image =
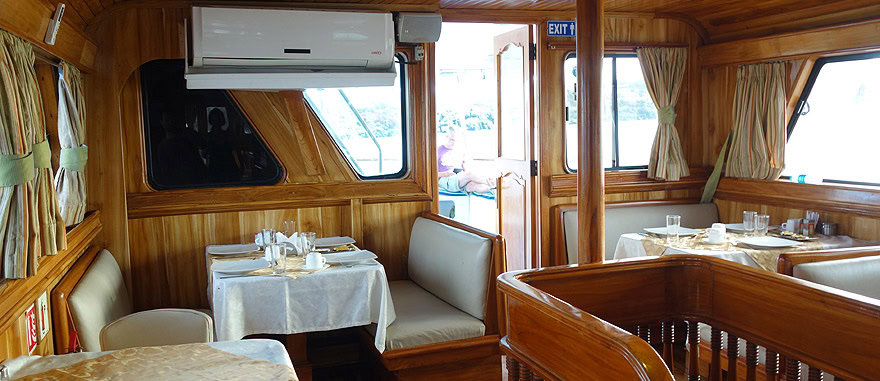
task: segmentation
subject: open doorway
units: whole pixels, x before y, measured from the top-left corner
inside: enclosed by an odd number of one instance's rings
[[[534,120],[532,113],[534,107],[532,78],[534,74],[533,26],[528,25],[469,23],[444,23],[442,36],[436,45],[436,85],[438,185],[439,212],[463,223],[505,236],[508,249],[508,270],[531,267],[533,205],[531,166],[535,153],[533,148]]]

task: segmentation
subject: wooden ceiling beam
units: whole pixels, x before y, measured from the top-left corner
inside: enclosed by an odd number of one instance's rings
[[[838,53],[880,50],[880,19],[814,29],[771,36],[747,39],[708,45],[698,48],[698,52],[703,67],[763,62],[783,59],[800,58],[815,55],[825,55]]]

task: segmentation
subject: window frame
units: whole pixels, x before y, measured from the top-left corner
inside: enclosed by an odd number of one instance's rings
[[[822,69],[826,64],[831,63],[872,59],[880,58],[880,52],[862,53],[823,57],[816,60],[810,74],[799,98],[795,106],[789,121],[786,127],[786,145],[788,143],[810,95]],[[838,185],[848,185],[861,186],[880,187],[880,183],[863,182],[846,180],[826,179],[823,178],[821,182]],[[787,178],[791,180],[790,176],[783,176],[780,178]]]
[[[228,89],[214,90],[221,92],[226,101],[240,113],[251,129],[278,169],[272,178],[264,180],[233,183],[229,182],[225,183],[214,182],[196,185],[174,186],[157,183],[153,170],[153,152],[151,139],[147,130],[151,125],[150,101],[153,97],[148,95],[144,86],[144,74],[142,67],[149,63],[159,61],[178,61],[185,67],[186,63],[184,59],[156,59],[145,62],[138,67],[137,71],[139,86],[138,94],[141,99],[141,116],[140,120],[143,124],[140,129],[141,136],[144,144],[144,175],[147,186],[156,191],[169,191],[216,188],[229,188],[259,186],[268,186],[280,184],[286,176],[286,168],[276,155],[271,147],[256,126],[236,101]]]
[[[648,168],[648,164],[635,166],[620,166],[616,164],[620,162],[619,153],[619,125],[617,77],[617,58],[637,58],[637,53],[605,53],[602,58],[612,58],[612,123],[612,166],[603,168],[605,172],[632,170],[644,170]],[[577,173],[577,169],[569,168],[567,157],[568,153],[566,148],[564,152],[563,164],[564,168],[567,173]],[[569,52],[564,57],[562,64],[564,68],[565,61],[571,58],[576,59],[576,52]],[[563,146],[567,147],[566,136],[563,132]],[[567,112],[564,120],[567,121],[568,117]],[[563,82],[563,92],[565,87]]]
[[[364,181],[387,180],[397,180],[406,178],[409,174],[410,170],[409,129],[410,128],[409,111],[410,104],[409,99],[410,92],[407,66],[411,64],[407,59],[406,54],[401,51],[397,51],[394,56],[394,60],[393,64],[398,65],[398,73],[401,92],[400,96],[401,106],[401,145],[402,165],[400,170],[394,173],[370,176],[362,175],[357,169],[355,164],[350,160],[346,150],[337,138],[335,132],[330,129],[306,97],[304,95],[305,102],[310,111],[324,130],[330,137],[334,145],[342,155],[346,163],[358,180]]]

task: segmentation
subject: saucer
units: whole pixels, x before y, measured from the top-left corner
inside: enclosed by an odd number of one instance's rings
[[[329,267],[331,265],[329,264],[325,264],[320,267],[313,268],[311,267],[307,267],[304,265],[300,267],[301,270],[310,271],[316,271],[323,270]]]
[[[723,244],[729,242],[726,240],[719,241],[717,242],[713,242],[708,239],[708,238],[703,238],[702,241],[702,243],[712,245],[718,245]]]

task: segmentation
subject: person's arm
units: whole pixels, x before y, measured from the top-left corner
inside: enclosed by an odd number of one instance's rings
[[[451,176],[455,174],[454,171],[444,171],[442,172],[438,172],[438,178],[441,178]]]

